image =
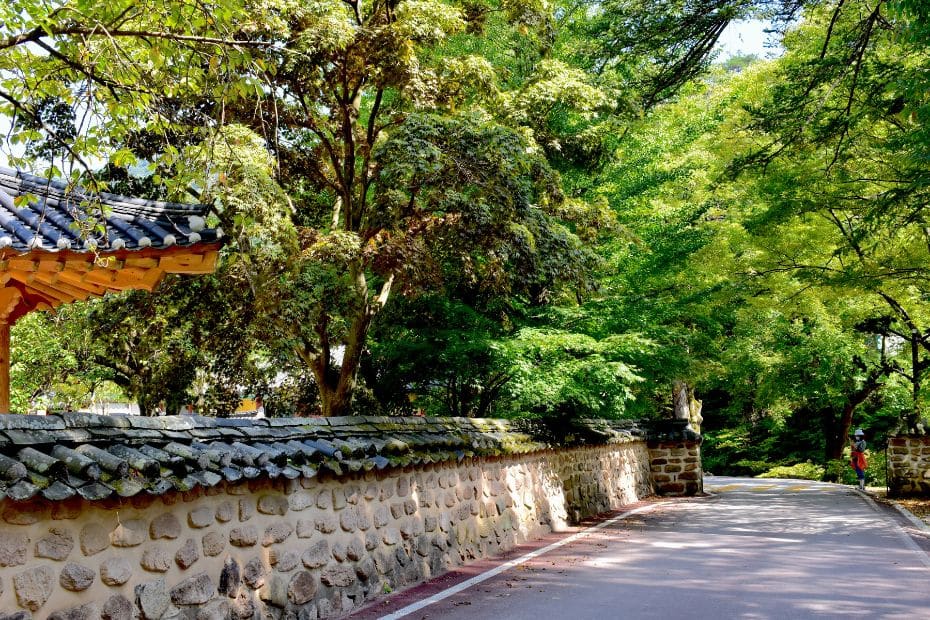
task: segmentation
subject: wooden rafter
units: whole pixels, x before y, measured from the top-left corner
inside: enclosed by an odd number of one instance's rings
[[[209,243],[194,246],[104,253],[84,253],[68,251],[52,252],[38,250],[20,253],[6,249],[0,251],[0,412],[9,412],[9,328],[19,317],[36,310],[51,310],[63,304],[105,295],[106,293],[138,289],[152,291],[168,273],[205,274],[214,272],[218,258],[219,243]]]

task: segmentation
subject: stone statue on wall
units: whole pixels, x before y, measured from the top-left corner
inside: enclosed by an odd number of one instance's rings
[[[702,401],[696,399],[693,388],[690,387],[688,383],[681,381],[675,381],[673,385],[673,400],[674,418],[688,420],[690,426],[696,433],[700,433],[701,425],[703,418],[701,414],[702,408]]]

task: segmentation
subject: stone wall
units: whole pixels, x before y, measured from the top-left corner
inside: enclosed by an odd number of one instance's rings
[[[890,436],[888,443],[888,485],[891,494],[896,496],[913,495],[919,495],[930,496],[930,436],[913,436]]]
[[[91,501],[76,496],[59,502],[38,498],[23,502],[0,500],[0,618],[100,619],[213,618],[313,618],[341,615],[386,592],[432,577],[474,559],[490,556],[576,520],[622,506],[652,493],[656,475],[664,492],[698,492],[700,466],[694,448],[680,442],[667,446],[635,437],[626,442],[545,450],[517,455],[468,457],[461,460],[341,475],[330,473],[288,480],[259,478],[178,492]],[[682,471],[673,471],[676,459]]]
[[[703,479],[700,456],[700,444],[692,442],[671,442],[667,443],[649,442],[650,467],[655,490],[660,495],[694,495],[703,493]]]

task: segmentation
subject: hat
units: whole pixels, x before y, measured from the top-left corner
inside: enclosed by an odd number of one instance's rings
[[[864,433],[862,429],[856,429],[853,435],[858,437],[860,436],[864,436]]]

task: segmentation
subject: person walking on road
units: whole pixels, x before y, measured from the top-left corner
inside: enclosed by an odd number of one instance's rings
[[[864,491],[865,473],[867,466],[867,462],[865,456],[867,445],[864,439],[864,433],[862,429],[856,429],[853,436],[850,448],[851,452],[850,464],[857,474],[859,489]]]

